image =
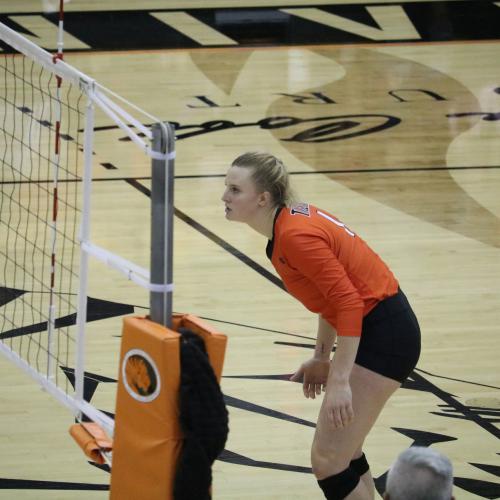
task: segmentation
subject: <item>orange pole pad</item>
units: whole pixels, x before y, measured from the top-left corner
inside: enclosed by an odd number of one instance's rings
[[[172,488],[176,461],[181,448],[182,438],[178,417],[178,395],[180,379],[180,351],[179,334],[144,318],[128,317],[124,319],[117,392],[110,499],[115,500],[166,500],[172,498]]]
[[[203,338],[211,364],[219,382],[222,373],[227,337],[212,328],[197,317],[187,314],[173,315],[173,330],[144,318],[134,317],[124,318],[117,392],[110,496],[110,500],[173,500],[173,486],[177,461],[181,450],[183,437],[180,427],[178,402],[180,379],[180,334],[175,331],[180,328],[187,328]]]

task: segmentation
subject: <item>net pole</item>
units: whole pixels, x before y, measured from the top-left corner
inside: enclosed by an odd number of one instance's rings
[[[173,216],[174,212],[173,197],[175,142],[175,137],[172,126],[167,123],[157,123],[152,128],[152,150],[163,155],[163,159],[152,158],[151,212],[151,261],[150,278],[152,284],[168,285],[172,283],[173,272],[172,268],[173,260]],[[172,291],[162,292],[152,292],[150,294],[150,319],[171,329],[172,325]]]
[[[83,183],[82,210],[80,232],[80,260],[79,281],[78,302],[76,326],[77,326],[75,371],[75,399],[78,401],[83,401],[84,395],[84,374],[85,352],[85,328],[87,313],[87,302],[88,268],[89,254],[82,247],[84,243],[90,240],[90,215],[91,193],[92,169],[93,140],[94,132],[94,104],[92,98],[93,94],[92,89],[89,89],[86,110],[86,116],[83,147],[84,151]]]

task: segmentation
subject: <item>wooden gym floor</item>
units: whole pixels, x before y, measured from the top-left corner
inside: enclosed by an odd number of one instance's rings
[[[459,499],[500,498],[500,370],[499,366],[500,302],[500,50],[500,2],[435,1],[389,2],[347,1],[149,1],[112,0],[103,7],[96,0],[67,3],[66,61],[158,118],[178,123],[175,199],[174,310],[200,315],[229,336],[223,383],[230,414],[230,435],[225,452],[214,466],[214,499],[321,499],[309,466],[309,449],[320,400],[304,400],[299,385],[284,381],[312,351],[317,320],[278,286],[264,251],[266,241],[246,227],[226,222],[221,198],[224,174],[233,158],[247,150],[268,150],[285,160],[300,198],[331,211],[369,242],[394,271],[417,313],[423,332],[423,351],[417,370],[388,404],[365,444],[374,477],[382,479],[396,454],[412,444],[431,446],[450,456],[455,468],[455,496]],[[3,357],[0,361],[0,499],[106,499],[109,474],[89,464],[67,434],[71,416]],[[96,242],[146,267],[148,260],[149,200],[140,189],[149,187],[149,166],[136,161],[117,130],[97,130],[92,234]],[[88,371],[96,386],[91,403],[104,410],[113,412],[121,317],[115,317],[89,324]],[[91,271],[89,296],[131,306],[137,314],[146,314],[147,296],[98,264]],[[0,17],[22,27],[49,51],[54,49],[53,25],[42,15],[41,3],[29,0],[18,6],[0,4]],[[219,130],[208,123],[223,120]]]

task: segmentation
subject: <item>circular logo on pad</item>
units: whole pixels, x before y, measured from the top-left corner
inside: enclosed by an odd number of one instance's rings
[[[146,352],[138,349],[132,349],[126,353],[122,363],[122,377],[124,385],[128,393],[136,400],[142,402],[151,402],[157,397],[160,391],[160,378],[158,370],[154,361]]]

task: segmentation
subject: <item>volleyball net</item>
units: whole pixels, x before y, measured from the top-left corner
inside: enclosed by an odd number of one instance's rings
[[[172,267],[172,194],[174,147],[173,133],[169,126],[124,100],[59,58],[48,53],[5,25],[0,23],[0,96],[2,103],[0,114],[0,352],[26,372],[79,419],[89,419],[99,424],[109,435],[113,435],[114,420],[84,400],[85,340],[87,312],[88,267],[91,260],[99,260],[150,292],[152,320],[165,325],[171,321]],[[100,123],[117,129],[127,138],[139,165],[152,166],[152,215],[156,218],[151,251],[151,272],[92,241],[90,225],[92,178],[95,161],[94,142],[96,113],[100,114]],[[74,381],[63,371],[74,366]]]

